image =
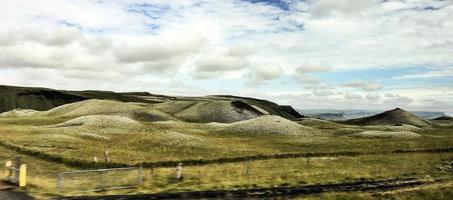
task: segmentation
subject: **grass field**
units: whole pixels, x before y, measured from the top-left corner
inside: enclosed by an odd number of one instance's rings
[[[294,186],[304,184],[318,184],[348,182],[367,179],[378,179],[410,177],[430,180],[438,178],[446,178],[445,186],[450,186],[452,173],[440,171],[435,168],[441,162],[453,159],[453,153],[410,153],[408,154],[380,155],[351,157],[329,157],[307,158],[277,159],[221,164],[215,164],[200,166],[188,166],[183,168],[183,180],[175,179],[176,173],[174,167],[164,168],[148,168],[144,170],[145,180],[143,186],[136,189],[120,190],[115,190],[104,192],[80,192],[76,190],[95,188],[101,182],[92,174],[83,174],[65,179],[63,195],[133,194],[184,191],[209,190],[231,190],[245,188],[285,186]],[[33,157],[23,156],[24,160],[29,166],[30,185],[28,189],[32,194],[39,198],[57,195],[55,182],[57,173],[75,169],[51,162],[42,161]],[[2,153],[1,160],[16,155],[12,150],[0,148]],[[132,171],[117,174],[117,177],[131,176],[129,182],[133,182],[134,177],[129,173],[137,173]]]
[[[55,181],[57,173],[70,170],[91,169],[108,166],[104,159],[105,150],[109,152],[110,166],[138,166],[145,163],[145,182],[142,187],[135,189],[81,194],[128,194],[221,189],[231,189],[282,186],[283,185],[318,184],[366,179],[379,179],[405,177],[428,179],[439,177],[449,178],[451,174],[437,170],[435,165],[447,160],[453,160],[453,153],[413,153],[387,154],[391,151],[401,150],[453,148],[453,128],[447,122],[438,126],[421,128],[409,125],[397,126],[388,125],[380,126],[365,126],[351,125],[312,119],[293,121],[279,117],[267,115],[248,120],[232,123],[197,123],[187,119],[179,120],[178,113],[184,110],[184,117],[195,116],[199,117],[197,107],[190,109],[191,103],[170,103],[148,105],[144,104],[127,104],[125,109],[119,108],[97,107],[96,101],[91,101],[90,106],[94,105],[97,110],[83,107],[69,106],[46,112],[59,114],[42,114],[20,117],[0,117],[0,161],[20,155],[29,166],[30,174],[30,186],[27,191],[39,198],[43,198],[55,195],[77,195],[82,193],[69,190],[57,194]],[[267,159],[271,155],[309,153],[337,153],[346,152],[369,153],[369,155],[307,158]],[[168,167],[148,168],[152,166],[168,166],[169,161],[189,163],[183,170],[184,177],[183,181],[176,180],[174,166]],[[234,163],[221,163],[229,157]],[[406,133],[414,134],[418,137],[407,137]],[[356,137],[364,132],[366,137]],[[226,109],[225,103],[221,103],[222,109]],[[213,161],[208,165],[196,165]],[[123,106],[123,103],[111,103],[116,105]],[[326,198],[337,194],[326,194]],[[83,186],[92,187],[88,182]],[[98,158],[98,162],[94,163],[94,157]]]

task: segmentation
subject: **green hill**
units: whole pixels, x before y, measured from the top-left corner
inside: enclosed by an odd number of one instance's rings
[[[207,98],[220,99],[237,100],[242,101],[252,106],[256,106],[263,109],[264,110],[269,114],[273,115],[277,115],[291,120],[295,120],[304,117],[301,115],[290,106],[284,105],[286,106],[282,106],[270,101],[266,100],[258,99],[247,97],[243,97],[228,95],[214,95],[212,96],[207,96]]]
[[[31,109],[41,111],[48,110],[55,107],[66,104],[91,99],[111,99],[126,102],[146,102],[146,100],[130,95],[106,91],[71,91],[57,90],[45,88],[26,87],[6,86],[0,85],[0,113],[19,108],[24,109]]]
[[[415,115],[409,112],[399,108],[387,111],[372,116],[354,119],[348,120],[344,122],[348,124],[363,125],[401,125],[405,124],[420,127],[430,127],[435,126],[435,123],[429,121]]]
[[[447,116],[443,116],[435,118],[432,120],[453,120],[453,117]]]
[[[290,120],[294,120],[303,117],[290,106],[281,106],[270,101],[246,97],[230,96],[183,97],[176,97],[161,95],[157,95],[146,92],[131,92],[119,93],[108,91],[98,91],[94,90],[76,91],[57,90],[46,88],[23,87],[9,86],[0,86],[0,113],[2,113],[16,109],[21,109],[4,114],[6,116],[16,116],[29,115],[34,114],[26,110],[46,111],[63,105],[92,99],[109,100],[114,100],[120,102],[133,102],[148,103],[147,108],[135,109],[131,109],[128,111],[134,111],[133,116],[145,121],[152,121],[165,119],[169,119],[173,117],[184,121],[204,123],[207,122],[221,122],[225,123],[245,120],[254,118],[264,115],[277,115]],[[71,105],[76,107],[81,106],[85,109],[91,109],[92,108],[85,103]],[[98,103],[103,104],[102,102],[88,101],[87,103],[95,104],[97,109],[99,107]],[[124,105],[114,102],[108,102],[117,105]],[[63,108],[68,108],[72,106],[69,105]],[[122,111],[131,115],[130,112]],[[168,115],[163,117],[160,115]]]

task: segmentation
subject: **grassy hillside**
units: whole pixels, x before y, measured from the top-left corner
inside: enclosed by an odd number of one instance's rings
[[[303,117],[302,115],[301,115],[290,106],[281,106],[275,103],[265,100],[246,97],[242,97],[227,95],[215,95],[213,96],[209,96],[206,98],[221,99],[238,100],[243,101],[248,104],[256,106],[261,108],[268,112],[269,114],[276,115],[283,117],[287,119],[294,120]]]
[[[453,117],[447,116],[443,116],[439,117],[432,120],[452,120],[453,122]]]
[[[43,88],[30,88],[22,87],[4,86],[0,86],[0,113],[3,112],[18,108],[26,109],[41,110],[47,110],[54,107],[65,104],[88,99],[88,97],[78,95],[55,90]]]
[[[277,115],[292,120],[303,117],[290,106],[280,106],[270,101],[243,97],[229,96],[188,97],[174,97],[162,95],[156,95],[146,92],[137,92],[117,93],[109,91],[96,91],[92,90],[84,91],[72,91],[56,90],[45,88],[17,87],[13,86],[0,86],[0,113],[16,109],[28,109],[40,111],[48,110],[61,105],[77,102],[89,99],[96,99],[115,100],[123,102],[163,103],[156,106],[154,111],[159,110],[172,115],[177,115],[180,119],[191,122],[234,122],[254,118],[264,114],[270,114]],[[10,117],[16,114],[9,113]]]
[[[355,119],[348,120],[344,122],[348,124],[363,125],[402,125],[406,124],[407,125],[411,125],[419,127],[432,127],[436,125],[435,123],[429,121],[415,115],[402,109],[398,108],[391,110],[378,114],[372,116]]]
[[[44,110],[48,110],[55,107],[66,104],[90,99],[112,99],[125,102],[146,102],[146,100],[130,95],[105,91],[72,91],[56,90],[45,88],[22,87],[10,86],[0,86],[0,113],[18,108],[25,109],[30,109],[43,111]]]
[[[52,108],[44,111],[28,109],[14,110],[0,114],[0,161],[21,154],[29,164],[31,177],[29,191],[38,195],[55,195],[55,177],[60,171],[71,170],[144,165],[146,176],[143,187],[124,191],[112,191],[112,193],[144,193],[168,191],[270,187],[276,185],[325,184],[331,182],[347,182],[353,180],[407,177],[426,178],[427,174],[440,177],[448,173],[437,170],[438,163],[453,160],[453,143],[452,124],[444,123],[440,127],[431,122],[416,117],[405,111],[397,109],[368,118],[359,119],[350,124],[309,118],[300,118],[291,107],[283,106],[264,100],[232,96],[174,97],[137,92],[131,93],[119,93],[91,91],[73,92],[34,88],[33,91],[48,91],[64,95],[79,97],[84,99],[58,106],[51,104]],[[180,162],[184,164],[184,180],[174,180],[174,166]],[[88,181],[81,186],[92,188],[93,177],[86,177]],[[42,96],[39,101],[50,102],[49,98]],[[73,190],[63,194],[80,195]],[[109,152],[109,164],[105,158],[105,151]],[[25,88],[19,88],[12,96]],[[94,97],[115,99],[93,99]],[[92,195],[107,194],[101,192]]]

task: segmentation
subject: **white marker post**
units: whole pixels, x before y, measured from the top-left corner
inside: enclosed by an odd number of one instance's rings
[[[13,161],[9,160],[7,162],[6,160],[5,167],[5,176],[7,180],[10,180],[12,175],[12,162]]]
[[[21,164],[23,165],[20,165],[19,172],[19,187],[22,188],[26,187],[27,179],[26,181],[27,175],[27,166],[25,164]]]
[[[105,161],[107,164],[110,163],[109,153],[106,149],[105,154]]]
[[[181,179],[182,177],[182,169],[183,171],[182,163],[178,163],[177,167],[176,168],[176,177],[177,179]]]

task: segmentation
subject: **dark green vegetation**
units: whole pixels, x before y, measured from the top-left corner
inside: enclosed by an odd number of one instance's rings
[[[450,172],[438,169],[439,164],[453,160],[453,125],[446,120],[427,121],[400,109],[385,112],[371,117],[343,122],[337,122],[301,117],[291,107],[278,105],[269,101],[235,96],[177,97],[138,92],[122,93],[87,91],[79,92],[57,91],[46,89],[31,89],[73,96],[72,103],[62,105],[44,103],[42,111],[26,110],[15,110],[0,114],[0,161],[18,154],[23,156],[30,165],[32,186],[28,189],[33,195],[49,197],[55,194],[55,177],[58,172],[77,169],[93,169],[103,167],[143,166],[147,168],[145,173],[147,178],[143,187],[132,190],[113,191],[101,194],[147,193],[204,190],[223,190],[288,186],[295,187],[302,184],[318,184],[339,183],[373,179],[414,178],[423,182],[439,178],[445,179],[445,184],[439,183],[441,187],[451,187]],[[58,96],[44,95],[38,97],[25,95],[21,102],[33,106],[50,101],[63,104],[66,99]],[[174,180],[174,167],[179,161],[185,164],[183,181]],[[17,98],[27,88],[19,88],[15,93],[10,92],[1,99]],[[102,159],[106,149],[109,153],[110,164]],[[68,190],[61,195],[75,195],[80,194]],[[98,162],[94,162],[94,157],[100,158]],[[77,101],[74,96],[81,97]],[[52,109],[44,109],[46,105]]]

